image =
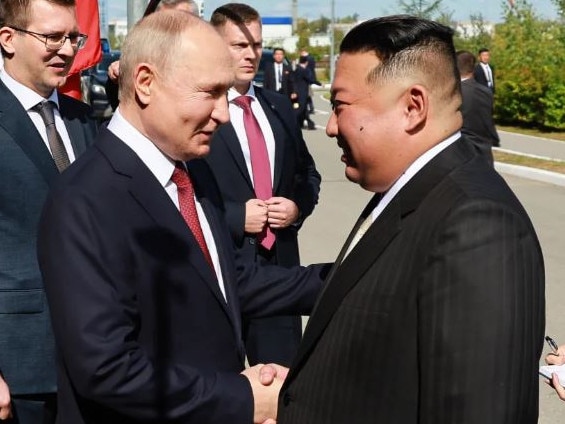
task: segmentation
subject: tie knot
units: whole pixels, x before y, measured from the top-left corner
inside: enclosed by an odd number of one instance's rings
[[[252,98],[249,96],[239,96],[234,99],[233,102],[245,110],[251,110],[251,104]]]
[[[50,101],[42,101],[33,107],[32,109],[38,112],[42,118],[46,126],[54,125],[55,123],[54,114],[54,110],[56,106],[54,102]]]
[[[178,189],[184,189],[191,188],[192,186],[188,173],[184,167],[181,163],[177,162],[174,170],[171,179]]]

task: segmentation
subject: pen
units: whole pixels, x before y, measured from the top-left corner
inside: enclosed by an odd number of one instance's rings
[[[551,337],[547,336],[545,336],[545,339],[547,343],[551,349],[553,354],[557,355],[559,354],[558,351],[559,348],[557,344]]]

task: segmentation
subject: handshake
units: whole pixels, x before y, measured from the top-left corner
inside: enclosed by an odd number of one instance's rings
[[[248,378],[252,389],[254,401],[254,424],[276,424],[278,398],[279,392],[288,373],[288,368],[275,364],[259,364],[252,367],[245,369],[241,374]]]

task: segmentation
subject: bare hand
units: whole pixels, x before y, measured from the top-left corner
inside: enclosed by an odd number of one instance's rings
[[[109,65],[107,73],[110,80],[114,82],[117,82],[119,77],[119,61],[114,61]]]
[[[267,206],[265,202],[259,199],[251,199],[246,202],[245,221],[245,232],[251,234],[256,234],[260,233],[263,229],[267,222],[268,214],[268,210]]]
[[[565,388],[562,386],[556,373],[552,373],[552,379],[550,380],[545,379],[545,382],[553,388],[561,400],[565,401]]]
[[[545,362],[550,365],[560,365],[565,364],[565,345],[563,345],[558,348],[558,350],[557,354],[553,353],[551,353],[547,354],[545,358]]]
[[[265,365],[259,364],[243,371],[242,374],[247,377],[250,382],[254,398],[254,423],[268,424],[272,424],[276,423],[278,396],[284,380],[288,371],[286,368],[273,364]]]
[[[297,219],[299,215],[299,211],[297,206],[294,201],[283,197],[273,197],[265,202],[268,207],[268,223],[271,228],[276,229],[285,228],[294,223]]]
[[[0,376],[0,420],[5,420],[12,417],[11,410],[11,402],[9,389],[7,385],[4,380]]]

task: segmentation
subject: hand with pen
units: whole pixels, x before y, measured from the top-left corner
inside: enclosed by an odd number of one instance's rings
[[[550,337],[546,335],[545,339],[551,349],[551,353],[547,354],[545,358],[545,362],[549,365],[561,365],[565,364],[565,345],[558,346],[556,342]],[[554,389],[561,400],[565,401],[565,388],[560,384],[559,379],[556,373],[552,373],[552,378],[550,384]]]

